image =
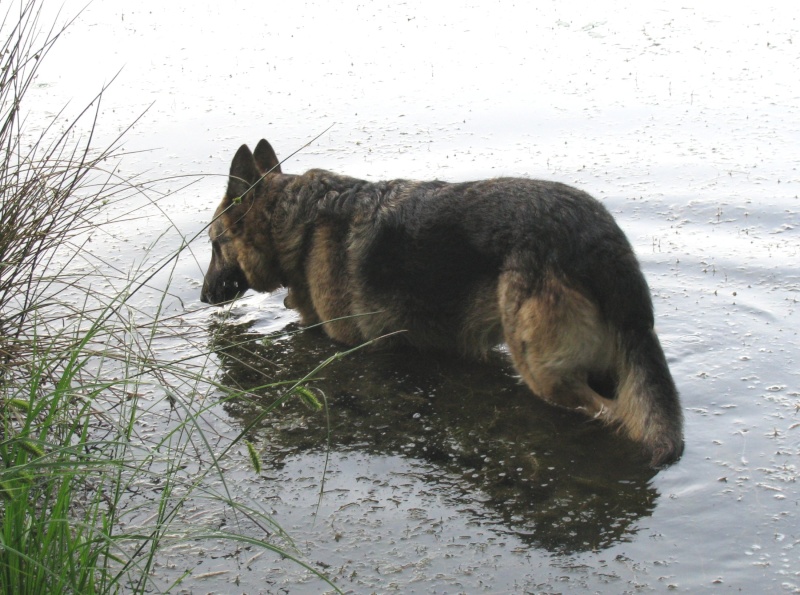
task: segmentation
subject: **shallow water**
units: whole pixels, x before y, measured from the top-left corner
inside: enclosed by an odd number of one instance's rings
[[[518,386],[501,354],[483,366],[404,353],[357,353],[328,367],[314,386],[326,396],[330,418],[291,403],[260,423],[250,436],[265,456],[264,474],[254,477],[245,456],[229,472],[239,496],[268,506],[308,560],[353,593],[511,593],[699,591],[800,592],[800,542],[797,481],[800,450],[800,319],[800,208],[797,148],[800,144],[800,22],[789,5],[675,7],[660,10],[605,1],[532,7],[510,2],[466,4],[458,10],[414,1],[388,7],[356,2],[285,5],[124,2],[106,0],[90,5],[47,60],[33,95],[33,119],[54,113],[68,100],[81,106],[123,66],[104,100],[102,134],[113,135],[154,102],[127,138],[124,172],[147,171],[145,179],[200,174],[153,185],[159,193],[175,192],[161,205],[187,236],[203,229],[221,195],[230,159],[238,145],[267,137],[284,158],[334,123],[333,128],[283,165],[288,173],[319,166],[356,176],[467,179],[498,175],[526,175],[572,183],[604,200],[634,244],[655,297],[658,330],[683,399],[687,452],[678,464],[654,475],[619,438],[568,414],[545,407]],[[211,250],[203,238],[178,266],[167,308],[218,350],[220,379],[233,385],[260,386],[266,377],[286,380],[304,374],[338,348],[314,331],[273,337],[293,321],[279,295],[248,297],[233,308],[227,321],[199,303],[199,287]],[[172,551],[159,569],[165,584],[188,567],[199,577],[185,592],[314,593],[325,587],[292,563],[219,543]],[[122,265],[145,257],[145,250],[168,225],[159,213],[117,230],[115,239],[96,239],[105,258]],[[260,402],[222,405],[231,435],[277,394],[267,389],[255,391]],[[255,332],[274,338],[247,350],[224,348]],[[180,242],[171,230],[158,248],[166,251]],[[142,296],[142,306],[155,307],[155,297]]]

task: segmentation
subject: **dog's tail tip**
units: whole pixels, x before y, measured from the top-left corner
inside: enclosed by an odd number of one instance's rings
[[[665,469],[678,461],[684,453],[684,441],[682,437],[673,440],[666,437],[662,437],[654,443],[648,446],[647,450],[650,457],[650,467],[656,470]]]

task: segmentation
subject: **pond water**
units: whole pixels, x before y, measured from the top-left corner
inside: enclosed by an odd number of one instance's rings
[[[460,180],[515,174],[564,181],[596,195],[611,209],[635,246],[654,295],[657,327],[681,395],[686,419],[686,453],[676,465],[654,474],[619,437],[541,404],[517,384],[503,354],[481,365],[403,353],[357,353],[333,363],[312,386],[327,398],[329,417],[290,404],[257,423],[249,435],[265,457],[263,473],[255,476],[244,452],[228,471],[238,497],[267,506],[306,559],[352,593],[515,593],[699,591],[800,592],[800,313],[800,82],[800,14],[788,4],[707,2],[661,8],[610,1],[542,3],[499,1],[451,5],[413,0],[388,6],[372,2],[220,3],[103,0],[88,6],[50,55],[30,96],[34,118],[47,119],[65,104],[81,107],[122,68],[103,100],[99,146],[147,110],[125,139],[124,173],[142,172],[152,192],[169,196],[160,206],[187,238],[203,229],[221,196],[230,160],[238,145],[268,138],[282,159],[333,127],[283,165],[287,173],[319,167],[376,180],[393,177]],[[299,332],[280,295],[246,297],[223,315],[199,303],[200,286],[211,248],[203,235],[182,258],[172,278],[166,310],[216,351],[220,381],[250,388],[264,401],[232,402],[220,407],[219,433],[233,435],[279,392],[257,386],[300,377],[339,349],[317,332]],[[186,582],[186,592],[315,593],[327,586],[289,561],[219,542],[169,551],[159,568],[165,585],[189,568],[197,577]],[[153,214],[94,242],[110,262],[129,267],[164,231],[157,250],[173,250],[182,240],[161,214]],[[164,275],[140,305],[155,308]],[[197,502],[197,518],[212,523],[220,520]],[[170,348],[190,356],[192,347],[177,340]],[[268,340],[230,348],[255,334]]]

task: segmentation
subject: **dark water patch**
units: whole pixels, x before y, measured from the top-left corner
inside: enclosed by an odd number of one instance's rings
[[[597,551],[631,539],[639,520],[652,514],[659,494],[649,483],[653,475],[633,444],[581,416],[544,405],[520,385],[503,353],[495,353],[485,362],[471,362],[410,350],[399,351],[361,350],[327,366],[308,386],[328,405],[325,411],[313,412],[293,398],[259,421],[249,437],[260,445],[266,465],[279,470],[287,460],[306,455],[316,457],[327,448],[338,454],[353,452],[374,456],[398,456],[424,464],[423,481],[457,506],[467,507],[474,519],[500,533],[516,535],[527,544],[553,552]],[[266,337],[248,331],[248,325],[212,324],[213,345],[221,361],[220,381],[226,385],[250,391],[249,396],[224,404],[227,413],[247,425],[272,404],[287,387],[265,386],[300,378],[342,348],[317,331],[287,327],[288,334]]]

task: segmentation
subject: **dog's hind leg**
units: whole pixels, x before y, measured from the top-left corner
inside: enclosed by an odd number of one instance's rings
[[[514,364],[523,379],[537,396],[555,405],[581,411],[590,416],[608,421],[614,418],[615,401],[596,392],[589,384],[589,375],[614,374],[615,343],[613,334],[600,317],[597,307],[581,293],[567,286],[555,277],[548,277],[534,285],[519,272],[511,270],[503,273],[500,280],[498,293],[504,336]]]

